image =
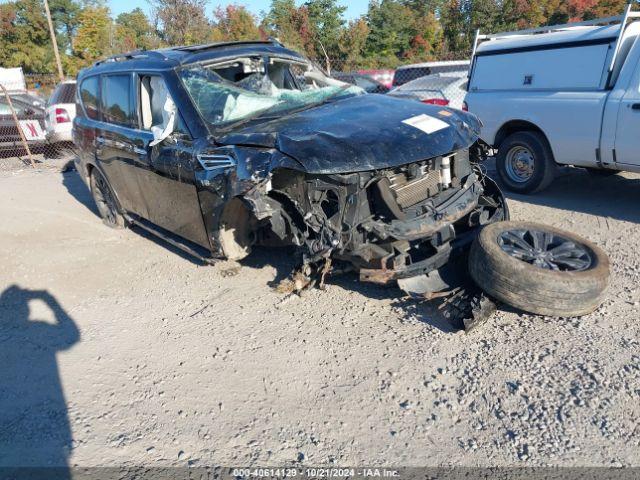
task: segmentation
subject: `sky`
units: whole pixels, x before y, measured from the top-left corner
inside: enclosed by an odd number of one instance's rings
[[[253,14],[258,15],[263,11],[267,11],[270,5],[270,0],[221,1],[217,0],[208,0],[207,15],[211,16],[212,12],[220,5],[224,6],[230,3],[235,3],[246,6]],[[130,11],[138,6],[148,14],[151,9],[147,0],[107,0],[107,3],[111,10],[113,17],[123,12]],[[339,0],[338,3],[347,7],[345,14],[346,19],[350,20],[356,18],[367,11],[369,0]],[[303,3],[303,0],[296,0],[297,5]]]

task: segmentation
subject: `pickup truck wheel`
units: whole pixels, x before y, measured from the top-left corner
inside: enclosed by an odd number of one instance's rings
[[[555,177],[556,165],[550,147],[542,134],[530,131],[522,131],[509,135],[499,146],[496,164],[498,176],[502,182],[508,189],[518,193],[533,193],[544,189],[549,186]]]
[[[580,316],[594,311],[603,301],[609,278],[609,262],[605,253],[597,246],[571,233],[551,227],[534,223],[509,221],[490,224],[483,229],[471,248],[469,259],[469,272],[476,284],[492,297],[521,310],[535,314],[565,317]]]
[[[90,188],[92,195],[104,224],[112,228],[119,229],[124,228],[126,224],[125,220],[118,208],[113,191],[100,171],[95,168],[91,171],[90,178]]]

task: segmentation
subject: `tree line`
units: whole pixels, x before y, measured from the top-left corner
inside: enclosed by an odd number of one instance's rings
[[[307,0],[300,4],[293,0],[272,0],[269,10],[256,16],[242,4],[228,4],[207,12],[207,0],[151,0],[150,16],[139,7],[113,17],[103,0],[50,0],[50,8],[66,75],[75,75],[79,69],[109,55],[137,49],[152,49],[167,46],[222,41],[263,39],[274,37],[287,46],[323,62],[329,58],[333,69],[348,71],[360,68],[395,67],[400,64],[439,59],[468,58],[476,29],[486,32],[520,29],[621,14],[627,0],[371,0],[366,13],[358,18],[347,21],[345,14],[346,7],[334,0]],[[16,0],[0,4],[0,67],[22,66],[26,73],[47,73],[56,71],[42,0]]]

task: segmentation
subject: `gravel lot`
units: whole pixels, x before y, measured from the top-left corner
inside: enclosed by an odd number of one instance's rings
[[[580,233],[605,248],[612,260],[612,282],[607,302],[595,313],[579,319],[541,318],[503,309],[473,333],[456,332],[428,305],[402,300],[400,290],[361,284],[352,276],[333,278],[325,291],[314,290],[285,303],[273,287],[292,268],[290,251],[257,250],[234,276],[227,276],[229,265],[204,266],[136,230],[115,231],[103,226],[77,173],[13,168],[0,172],[0,457],[0,465],[274,465],[296,462],[306,465],[466,466],[535,465],[640,465],[640,176],[628,174],[596,180],[579,169],[567,169],[548,191],[533,197],[510,196],[513,219],[542,221]]]

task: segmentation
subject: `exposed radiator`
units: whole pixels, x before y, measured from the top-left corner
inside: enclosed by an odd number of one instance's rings
[[[390,188],[395,194],[398,205],[402,208],[406,208],[414,205],[439,192],[440,174],[439,170],[432,170],[424,173],[421,177],[414,180],[408,180],[405,172],[396,174],[390,177]]]

